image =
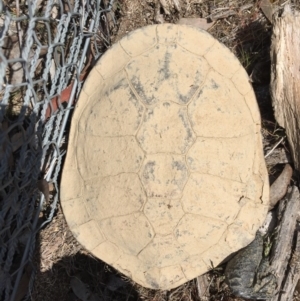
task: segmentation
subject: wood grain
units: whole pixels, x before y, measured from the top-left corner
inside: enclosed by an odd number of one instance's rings
[[[274,17],[274,23],[271,50],[271,94],[275,117],[280,126],[284,127],[286,131],[296,169],[299,171],[300,163],[300,137],[299,133],[300,129],[300,74],[299,70],[300,60],[299,52],[300,46],[300,13],[291,11],[290,6],[286,5],[281,13]]]
[[[275,241],[274,247],[272,248],[271,261],[271,268],[273,272],[277,276],[278,290],[279,294],[272,298],[272,301],[286,300],[284,294],[283,288],[286,281],[286,273],[288,265],[292,258],[293,240],[297,219],[299,215],[300,205],[300,197],[298,188],[294,185],[288,192],[286,198],[281,201],[278,210],[278,212],[280,223],[278,227],[277,237]]]

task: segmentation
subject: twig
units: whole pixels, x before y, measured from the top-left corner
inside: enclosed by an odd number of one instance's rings
[[[237,13],[236,11],[232,10],[228,10],[224,11],[221,11],[215,14],[212,14],[209,16],[212,21],[215,21],[221,19],[225,19],[233,15],[236,15]]]
[[[253,7],[253,3],[249,3],[249,4],[242,5],[239,10],[239,12],[241,12],[249,9]]]
[[[273,154],[272,153],[277,147],[281,142],[282,144],[282,140],[283,141],[285,137],[282,137],[275,145],[265,156],[266,159],[269,155]]]

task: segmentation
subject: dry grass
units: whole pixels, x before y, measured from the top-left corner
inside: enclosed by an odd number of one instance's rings
[[[32,301],[62,300],[71,301],[79,300],[72,291],[70,281],[74,275],[88,285],[91,292],[96,293],[103,301],[134,300],[157,301],[199,301],[196,280],[191,281],[171,291],[157,291],[146,289],[127,279],[100,261],[95,259],[79,246],[68,229],[60,208],[58,208],[57,214],[52,222],[44,229],[40,233],[37,246],[36,263],[38,269]],[[264,147],[273,146],[284,133],[276,125],[274,120],[269,92],[270,68],[269,52],[271,32],[271,25],[259,9],[258,2],[250,0],[185,0],[181,0],[182,11],[179,13],[173,10],[170,16],[165,16],[166,22],[175,22],[182,17],[189,17],[216,18],[220,12],[232,11],[236,13],[228,17],[217,19],[214,25],[209,31],[213,36],[226,45],[236,54],[245,68],[252,77],[254,87],[262,115],[263,121]],[[115,15],[118,16],[118,25],[112,38],[113,43],[117,41],[129,32],[145,25],[154,24],[156,1],[152,0],[118,0]],[[209,276],[210,284],[209,288],[211,301],[219,300],[234,301],[243,300],[233,297],[224,281],[223,267],[210,271]],[[291,4],[300,6],[296,0]],[[285,1],[277,1],[278,6]],[[270,173],[277,173],[270,169]]]
[[[32,296],[32,300],[58,300],[65,295],[64,291],[69,285],[68,273],[72,265],[65,265],[66,269],[62,274],[59,267],[60,261],[64,258],[71,258],[77,254],[81,249],[81,247],[72,235],[64,219],[60,206],[59,206],[56,215],[51,223],[44,229],[40,231],[37,241],[37,248],[35,256],[36,265],[39,266],[36,277],[35,288]],[[56,296],[60,298],[53,298]]]

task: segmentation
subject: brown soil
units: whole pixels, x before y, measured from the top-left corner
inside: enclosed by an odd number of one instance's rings
[[[68,301],[83,300],[76,296],[71,286],[72,279],[76,278],[83,284],[87,292],[91,297],[87,300],[122,301],[126,300],[131,301],[141,300],[152,301],[199,301],[196,279],[170,291],[153,291],[142,287],[121,275],[99,260],[94,258],[79,245],[73,237],[64,219],[59,205],[57,211],[52,222],[39,233],[35,262],[37,269],[32,297],[33,301],[63,300]],[[271,25],[260,9],[259,2],[250,0],[181,0],[181,13],[177,12],[174,8],[170,10],[170,15],[164,15],[165,22],[177,22],[180,18],[195,17],[215,19],[215,23],[208,31],[233,51],[251,76],[261,111],[264,125],[263,133],[265,137],[264,146],[268,148],[276,143],[282,134],[274,122],[269,92],[270,72],[269,52],[271,32]],[[157,9],[158,2],[154,0],[119,0],[114,5],[117,22],[112,39],[113,43],[117,41],[129,32],[146,25],[155,24],[155,18],[157,11],[163,12],[162,9]],[[210,300],[238,301],[243,300],[232,296],[224,281],[223,267],[217,267],[209,273],[209,282]],[[275,174],[274,170],[270,169],[270,175]],[[275,3],[280,6],[280,0]]]

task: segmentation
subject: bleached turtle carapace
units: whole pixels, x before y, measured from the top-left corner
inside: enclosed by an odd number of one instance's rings
[[[66,220],[74,236],[88,251],[145,287],[156,289],[171,289],[209,270],[212,265],[216,266],[229,255],[250,243],[254,238],[256,231],[264,220],[268,209],[269,184],[262,151],[261,122],[256,99],[246,73],[235,56],[207,32],[188,26],[165,24],[145,27],[130,33],[107,51],[92,70],[84,85],[73,114],[66,159],[61,180],[61,203]]]

